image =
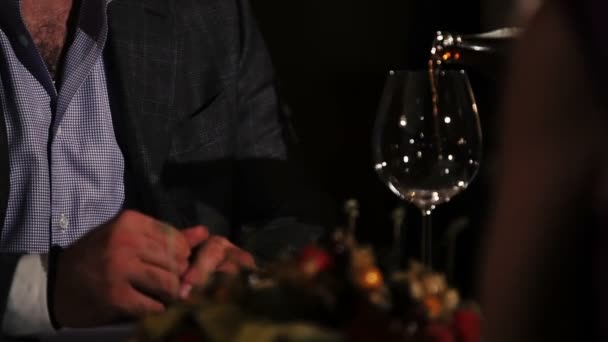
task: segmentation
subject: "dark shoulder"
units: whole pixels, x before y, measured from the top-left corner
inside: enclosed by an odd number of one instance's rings
[[[203,26],[210,28],[216,28],[224,31],[233,28],[238,29],[241,18],[241,0],[172,0],[171,5],[179,24],[183,25],[186,28],[197,28]]]
[[[213,29],[220,29],[227,33],[226,30],[233,28],[237,30],[242,19],[241,17],[243,4],[247,1],[239,0],[112,0],[110,7],[111,12],[117,12],[125,15],[125,20],[127,20],[127,14],[134,15],[146,13],[154,16],[163,17],[170,17],[174,19],[172,22],[177,27],[162,27],[166,30],[172,29],[181,30],[188,30],[192,29],[197,30],[202,28]]]
[[[207,43],[212,45],[216,49],[228,54],[237,54],[242,42],[243,12],[243,5],[244,1],[240,0],[171,0],[176,21],[177,32],[193,33],[196,40],[199,37]]]

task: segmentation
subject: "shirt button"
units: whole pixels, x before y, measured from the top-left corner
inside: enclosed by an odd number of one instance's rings
[[[59,135],[63,134],[62,133],[62,128],[60,127],[58,127],[56,134]]]
[[[62,230],[66,230],[69,226],[69,220],[66,214],[61,214],[59,220],[59,226],[61,229]]]

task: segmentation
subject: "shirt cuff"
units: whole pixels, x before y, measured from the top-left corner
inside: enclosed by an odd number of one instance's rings
[[[51,334],[55,332],[49,316],[47,300],[47,255],[25,255],[19,259],[14,275],[2,324],[2,332],[7,335],[12,336],[38,336]]]

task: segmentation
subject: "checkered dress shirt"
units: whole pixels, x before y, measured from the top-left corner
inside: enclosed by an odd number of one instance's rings
[[[44,253],[53,245],[68,246],[93,228],[110,220],[121,210],[124,200],[124,160],[115,138],[104,67],[103,52],[108,30],[106,8],[110,0],[90,0],[82,1],[74,39],[66,55],[61,86],[57,89],[21,18],[19,0],[0,1],[0,107],[4,114],[7,130],[10,167],[10,191],[5,221],[0,231],[0,252]]]

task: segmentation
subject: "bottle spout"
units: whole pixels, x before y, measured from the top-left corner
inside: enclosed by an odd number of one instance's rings
[[[501,50],[511,42],[521,35],[523,29],[514,27],[502,28],[487,32],[476,34],[462,34],[443,31],[437,31],[435,37],[431,53],[432,55],[441,54],[443,50],[448,50],[455,49],[464,51],[487,52],[493,52]]]
[[[501,28],[483,33],[468,35],[466,36],[474,38],[497,39],[514,39],[521,35],[524,29],[517,27],[508,27],[506,28]]]

